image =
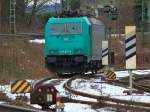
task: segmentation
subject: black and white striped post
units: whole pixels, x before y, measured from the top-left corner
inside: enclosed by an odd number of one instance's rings
[[[108,41],[102,41],[102,65],[108,65],[109,64],[108,59],[108,53],[109,55],[108,48]]]
[[[132,70],[135,69],[136,69],[136,26],[126,26],[125,29],[125,33],[126,37],[125,44],[126,48],[125,46],[125,52],[126,58],[125,56],[126,60],[126,68],[128,71],[130,76],[129,79],[130,90],[130,94],[132,94],[132,89],[133,91],[132,86]]]

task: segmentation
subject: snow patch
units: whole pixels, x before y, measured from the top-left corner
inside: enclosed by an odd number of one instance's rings
[[[45,39],[35,39],[33,40],[29,40],[30,44],[31,43],[44,44],[45,43]]]
[[[150,74],[150,70],[133,70],[132,73],[138,75],[146,75]],[[117,77],[117,78],[121,78],[129,76],[129,75],[128,71],[117,71],[115,72]]]
[[[64,111],[67,112],[112,112],[111,109],[106,109],[108,108],[102,109],[104,108],[98,109],[92,109],[91,106],[83,104],[67,103],[65,103],[65,106]]]
[[[150,103],[150,95],[149,93],[145,93],[141,95],[137,94],[129,95],[124,94],[123,91],[128,89],[126,88],[117,86],[108,84],[106,83],[101,83],[100,84],[101,80],[100,78],[93,78],[90,80],[80,79],[76,79],[76,80],[72,82],[71,87],[79,91],[81,91],[89,94],[98,95],[108,96],[114,98],[126,100],[130,100],[134,101]],[[93,109],[91,106],[82,104],[69,103],[65,103],[65,112],[110,112],[114,111],[109,108]],[[69,79],[59,79],[61,80],[56,79],[52,81],[57,84],[55,86],[56,88],[59,92],[61,96],[68,97],[74,99],[87,101],[91,101],[96,102],[96,100],[94,99],[84,97],[72,94],[65,90],[63,87],[64,83]],[[8,97],[12,99],[15,99],[17,95],[15,94],[11,94],[11,86],[9,85],[3,85],[5,86],[0,86],[0,90],[7,94]],[[150,73],[150,70],[136,70],[132,71],[132,72],[139,75],[148,74]],[[118,71],[114,73],[116,73],[117,77],[125,77],[129,75],[128,72],[129,71]],[[37,105],[32,105],[33,107],[38,108],[40,109],[41,107]],[[27,80],[31,83],[34,83],[34,81],[32,80]],[[30,98],[30,94],[26,94],[26,96]],[[45,82],[48,83],[50,83],[50,81]],[[5,102],[0,102],[0,103],[4,103]],[[102,75],[104,74],[100,74],[98,75]]]

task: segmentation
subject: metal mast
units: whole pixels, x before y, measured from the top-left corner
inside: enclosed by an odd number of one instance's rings
[[[61,12],[65,11],[64,10],[64,0],[60,0],[61,8]]]
[[[70,7],[69,0],[65,1],[67,2],[67,11],[71,10],[70,9]]]
[[[13,34],[17,33],[16,32],[16,13],[15,8],[16,4],[16,0],[10,0],[10,32]]]

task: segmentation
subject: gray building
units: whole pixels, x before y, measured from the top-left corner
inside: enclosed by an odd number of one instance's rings
[[[88,14],[86,13],[91,14],[97,16],[101,15],[100,14],[100,10],[98,9],[102,9],[104,6],[108,6],[108,5],[112,7],[117,7],[118,5],[118,0],[83,0],[79,1],[81,2],[81,9],[84,13]]]

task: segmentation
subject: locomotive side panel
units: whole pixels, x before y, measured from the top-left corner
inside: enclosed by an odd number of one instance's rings
[[[97,20],[93,18],[91,19],[92,25],[92,60],[101,60],[102,58],[102,53],[101,55],[102,49],[102,40],[105,40],[105,27],[103,23],[99,20]]]

